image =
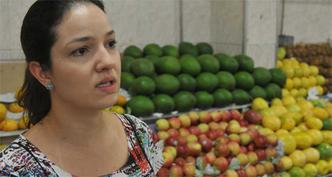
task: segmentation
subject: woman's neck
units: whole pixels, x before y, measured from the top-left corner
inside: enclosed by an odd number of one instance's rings
[[[45,128],[45,130],[50,136],[54,136],[61,139],[61,141],[66,141],[77,144],[87,144],[86,140],[92,140],[97,138],[95,137],[102,138],[110,130],[108,126],[113,124],[111,123],[106,123],[112,121],[109,116],[106,116],[106,113],[101,110],[93,109],[80,108],[69,105],[52,103],[52,108],[48,114],[41,123],[40,126]]]

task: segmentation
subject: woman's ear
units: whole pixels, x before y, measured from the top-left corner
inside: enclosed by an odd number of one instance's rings
[[[35,61],[33,61],[28,63],[28,67],[30,72],[42,85],[47,86],[45,85],[51,81],[51,78],[48,72],[44,71],[39,63]]]

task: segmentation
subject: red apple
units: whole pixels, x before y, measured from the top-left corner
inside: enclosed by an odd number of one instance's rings
[[[174,162],[175,163],[180,166],[183,167],[184,167],[184,166],[186,163],[185,159],[182,157],[177,157]]]
[[[181,136],[179,137],[178,138],[178,145],[185,145],[187,142],[186,138]]]
[[[166,167],[170,167],[174,160],[174,156],[169,152],[163,152],[162,154],[164,161],[164,162],[163,166]]]
[[[178,156],[182,157],[186,157],[189,153],[189,151],[187,145],[186,144],[184,145],[179,145],[176,147]]]
[[[265,148],[267,144],[266,145],[267,142],[265,137],[261,135],[257,136],[259,137],[254,138],[254,142],[256,147],[261,148]]]
[[[248,145],[252,140],[251,135],[250,137],[249,133],[241,133],[240,136],[240,144],[246,146],[244,145]]]
[[[245,170],[241,168],[237,170],[236,171],[239,177],[248,177]]]
[[[170,136],[168,132],[166,131],[158,131],[157,136],[158,134],[158,138],[161,140],[164,140],[168,138]]]
[[[195,125],[199,123],[199,114],[196,112],[189,112],[188,115],[191,120],[191,125]]]
[[[228,147],[232,155],[236,156],[240,151],[240,146],[237,142],[231,141],[228,143]]]
[[[254,143],[249,143],[247,146],[248,151],[254,151],[255,150],[255,146]]]
[[[220,169],[220,172],[223,172],[227,170],[229,165],[229,163],[226,158],[222,157],[217,157],[219,158],[216,158],[213,164],[219,171]]]
[[[166,130],[170,127],[169,122],[165,119],[158,119],[156,122],[157,129],[160,131],[162,130]]]
[[[193,163],[186,163],[183,168],[184,176],[189,177],[194,177],[195,175],[196,167],[195,169],[195,164]]]
[[[161,167],[159,171],[158,171],[156,176],[159,177],[169,177],[170,176],[169,171],[167,168],[163,167]]]
[[[244,119],[246,119],[249,123],[256,124],[261,124],[262,119],[262,115],[253,110],[249,110],[245,112],[244,115]]]
[[[251,137],[253,139],[257,138],[259,135],[258,131],[256,130],[250,129],[249,127],[248,133]]]
[[[230,112],[232,119],[239,121],[244,118],[242,116],[241,114],[238,110],[231,110]]]
[[[262,164],[258,164],[254,167],[256,168],[256,172],[258,176],[262,176],[266,174],[265,169],[265,168]]]
[[[190,133],[190,131],[186,128],[180,128],[179,131],[180,136],[184,137],[189,135]]]
[[[196,126],[191,126],[189,129],[190,133],[196,135],[197,137],[200,133],[201,135],[201,133],[200,129]]]
[[[243,119],[239,121],[239,124],[243,127],[245,127],[249,125],[249,122],[247,120]]]
[[[248,161],[249,163],[254,165],[255,164],[258,162],[258,157],[256,153],[252,151],[250,151],[247,153]]]
[[[213,145],[213,144],[212,140],[208,139],[203,139],[199,141],[202,146],[202,148],[204,152],[208,152],[212,149]]]
[[[228,137],[230,140],[235,142],[240,143],[240,136],[238,134],[232,133],[233,134],[229,134]]]
[[[180,135],[179,131],[177,130],[179,129],[171,128],[167,130],[168,133],[170,137],[179,137]]]
[[[197,142],[198,140],[197,136],[193,134],[191,134],[186,137],[186,142],[188,143]]]
[[[168,120],[171,128],[178,129],[181,127],[181,123],[179,119],[177,117],[173,117]]]
[[[222,120],[222,114],[218,111],[213,111],[215,112],[211,112],[211,117],[214,122],[218,122]]]
[[[247,147],[243,146],[240,146],[240,152],[243,153],[247,153],[248,151]]]
[[[239,153],[236,157],[236,158],[240,163],[241,166],[243,166],[247,164],[249,160],[248,159],[247,155],[243,153]]]
[[[219,130],[220,128],[219,123],[212,121],[208,123],[210,131],[211,130]]]
[[[211,116],[209,112],[205,111],[201,111],[200,113],[199,111],[199,118],[201,123],[207,123],[211,121]]]
[[[215,153],[217,157],[221,156],[223,157],[227,157],[230,153],[230,152],[229,148],[227,144],[218,144],[215,148]]]
[[[256,153],[259,161],[262,161],[266,159],[266,153],[264,149],[260,149],[256,150]]]
[[[219,130],[210,130],[207,134],[208,138],[212,140],[214,140],[223,135],[223,131]]]
[[[176,137],[169,137],[165,140],[165,144],[169,146],[176,146],[178,143],[178,138]]]
[[[239,177],[235,170],[228,169],[225,173],[225,176],[228,177]]]
[[[181,114],[179,117],[179,119],[181,123],[181,127],[182,127],[186,128],[191,126],[191,120],[189,116],[185,114]]]
[[[206,153],[204,157],[204,160],[207,162],[205,163],[212,164],[213,164],[216,159],[216,156],[214,152],[210,151],[211,152]]]
[[[254,166],[250,165],[248,166],[247,167],[245,170],[248,176],[249,177],[256,177],[257,175],[256,168]]]
[[[175,177],[183,177],[183,171],[181,167],[175,164],[173,164],[170,169],[170,176]]]
[[[198,128],[199,128],[201,133],[207,133],[209,130],[209,128],[208,124],[204,123],[200,123],[198,126]]]
[[[228,111],[221,111],[220,114],[221,112],[222,121],[227,122],[231,120],[231,113]]]
[[[197,142],[190,142],[192,143],[188,143],[187,147],[188,145],[188,148],[189,154],[195,157],[197,157],[202,151],[202,145]]]

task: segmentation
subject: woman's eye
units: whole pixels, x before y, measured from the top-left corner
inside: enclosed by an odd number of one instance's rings
[[[113,40],[107,43],[107,45],[108,48],[115,48],[116,47],[116,43],[118,43],[114,40]]]
[[[74,56],[81,56],[85,55],[86,52],[88,52],[88,49],[83,47],[84,48],[80,48],[78,49],[73,51],[72,54]]]

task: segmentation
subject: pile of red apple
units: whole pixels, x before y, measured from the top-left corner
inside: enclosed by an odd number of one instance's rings
[[[229,110],[231,111],[195,112],[191,112],[167,119],[160,119],[155,122],[158,130],[157,134],[159,139],[164,140],[165,149],[163,150],[164,164],[157,176],[163,177],[170,176],[175,177],[190,176],[208,176],[247,177],[262,176],[266,174],[272,174],[276,171],[275,164],[271,162],[278,156],[276,151],[277,139],[276,135],[271,135],[265,136],[261,135],[257,129],[257,125],[261,123],[262,118],[260,114],[252,110],[247,111],[242,115],[238,110]]]

